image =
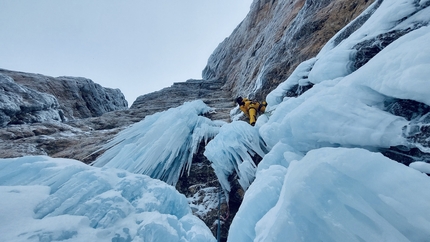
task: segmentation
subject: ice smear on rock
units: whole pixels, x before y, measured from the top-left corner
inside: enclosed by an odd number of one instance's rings
[[[109,168],[97,168],[88,166],[76,160],[60,159],[39,156],[0,160],[0,190],[1,196],[0,209],[1,213],[0,224],[0,241],[149,241],[215,241],[210,231],[202,221],[192,215],[185,196],[178,193],[175,188],[147,176],[134,174],[121,170]]]

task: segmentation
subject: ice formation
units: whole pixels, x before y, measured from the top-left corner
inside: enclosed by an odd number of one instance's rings
[[[430,179],[425,175],[413,169],[408,168],[385,157],[378,153],[373,153],[362,149],[340,148],[321,148],[309,152],[303,159],[292,161],[285,176],[278,200],[275,206],[260,200],[260,206],[271,209],[255,225],[256,236],[253,241],[286,241],[282,238],[288,238],[287,241],[426,241],[430,234],[430,218],[428,200],[430,196]],[[253,188],[263,193],[267,188],[262,187],[258,188],[262,183]],[[240,233],[239,229],[233,231],[232,237]],[[242,239],[232,239],[232,241],[251,241]]]
[[[9,159],[0,159],[0,192],[2,198],[0,202],[0,241],[195,241],[215,241],[210,231],[202,221],[192,215],[186,198],[172,187],[162,182],[143,175],[139,175],[116,169],[91,167],[75,160],[49,158],[44,156]]]
[[[257,165],[254,162],[252,156],[256,155],[263,156],[267,153],[264,143],[260,137],[257,129],[242,121],[236,121],[221,127],[220,132],[206,147],[204,155],[210,160],[221,185],[226,192],[230,191],[229,177],[234,171],[240,175],[239,183],[240,183],[242,187],[247,188],[253,180]]]
[[[225,122],[219,121],[212,121],[202,115],[213,110],[200,100],[184,103],[182,106],[148,116],[140,122],[133,125],[119,134],[104,147],[108,150],[92,164],[99,167],[112,167],[127,170],[134,173],[145,174],[164,181],[172,185],[176,184],[181,173],[188,171],[191,165],[193,155],[197,152],[200,142],[205,142],[217,134],[220,127]]]

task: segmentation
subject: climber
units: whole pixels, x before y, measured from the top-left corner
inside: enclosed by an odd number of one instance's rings
[[[265,111],[267,104],[264,100],[261,104],[258,102],[252,101],[246,98],[243,99],[243,98],[239,96],[236,100],[238,104],[240,109],[249,119],[249,123],[253,126],[254,126],[257,118],[257,115],[265,112]]]

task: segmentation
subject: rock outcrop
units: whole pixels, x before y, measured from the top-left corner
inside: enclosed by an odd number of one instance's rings
[[[40,122],[50,120],[60,121],[63,119],[62,112],[59,108],[59,104],[56,98],[50,94],[42,93],[18,84],[10,77],[0,73],[0,128],[10,124],[19,124]]]
[[[119,131],[118,127],[123,127],[133,121],[115,119],[120,122],[114,122],[111,117],[116,115],[110,113],[109,118],[100,116],[109,112],[128,109],[128,105],[122,92],[118,89],[105,88],[86,78],[64,77],[55,78],[38,74],[18,72],[0,69],[0,140],[0,157],[4,158],[28,155],[48,155],[54,157],[64,157],[77,159],[86,162],[94,159],[93,152],[97,151],[104,142]]]
[[[21,90],[21,100],[28,103],[29,98],[33,100],[33,108],[29,110],[24,108],[16,113],[29,115],[33,112],[47,109],[47,105],[52,109],[56,109],[60,114],[62,120],[72,120],[100,116],[107,112],[118,110],[124,110],[129,107],[122,92],[118,89],[105,88],[89,79],[78,77],[57,77],[57,78],[36,74],[11,71],[0,69],[0,74],[2,74],[2,79],[7,79],[10,84]],[[48,96],[56,101],[50,101],[49,106],[46,101],[41,100],[41,96]],[[20,100],[15,99],[9,103],[15,103]],[[40,93],[38,97],[34,97],[35,92]],[[36,105],[36,100],[39,100],[40,105]],[[38,119],[44,121],[49,119]],[[58,121],[58,118],[53,119]]]
[[[230,121],[230,117],[229,112],[235,105],[234,99],[229,91],[221,89],[225,82],[218,79],[212,79],[211,81],[190,79],[185,82],[181,82],[175,83],[170,87],[165,88],[159,91],[144,95],[138,97],[129,109],[143,110],[147,113],[151,114],[157,112],[163,111],[169,108],[177,107],[181,105],[185,102],[200,99],[209,106],[216,109],[216,113],[211,114],[211,118],[219,120]]]

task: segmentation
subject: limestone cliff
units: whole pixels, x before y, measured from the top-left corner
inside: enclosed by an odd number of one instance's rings
[[[264,99],[268,93],[289,76],[298,64],[315,56],[326,42],[337,32],[357,16],[373,2],[372,0],[359,0],[355,1],[345,0],[323,0],[319,1],[309,0],[294,0],[290,1],[272,0],[255,0],[252,4],[250,11],[246,17],[230,36],[221,43],[210,57],[202,74],[204,79],[222,79],[227,82],[223,88],[232,92],[233,96],[240,95]]]

